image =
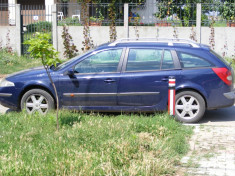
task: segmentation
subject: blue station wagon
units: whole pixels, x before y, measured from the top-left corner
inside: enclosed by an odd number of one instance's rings
[[[192,41],[180,39],[122,39],[114,42],[102,45],[93,50],[72,59],[56,67],[51,67],[50,72],[57,88],[58,92],[60,108],[81,110],[85,111],[120,112],[150,112],[167,110],[168,102],[168,80],[170,76],[174,76],[176,80],[176,91],[175,106],[176,120],[187,123],[197,122],[203,117],[205,110],[217,109],[234,105],[235,92],[233,86],[233,82],[234,78],[231,66],[224,60],[207,46],[196,43]],[[42,67],[25,70],[11,75],[1,81],[0,86],[0,103],[5,106],[15,109],[25,109],[30,113],[37,111],[44,114],[50,110],[55,108],[55,93],[46,73]]]

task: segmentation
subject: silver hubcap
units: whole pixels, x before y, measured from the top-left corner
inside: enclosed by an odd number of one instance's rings
[[[199,103],[197,99],[190,95],[185,95],[181,97],[177,100],[175,109],[178,116],[185,119],[191,119],[196,117],[199,112],[200,108]]]
[[[26,103],[26,109],[28,113],[33,113],[37,111],[38,112],[41,114],[46,114],[48,110],[48,103],[47,99],[43,96],[39,94],[33,94],[27,98]]]

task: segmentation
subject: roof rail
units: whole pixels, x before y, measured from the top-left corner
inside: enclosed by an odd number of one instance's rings
[[[128,42],[137,43],[145,42],[160,43],[168,43],[169,46],[174,46],[174,44],[188,44],[192,46],[192,47],[199,48],[200,46],[195,42],[191,40],[185,39],[177,39],[161,38],[124,38],[117,40],[109,44],[109,46],[116,46],[117,44],[124,43],[130,43]]]

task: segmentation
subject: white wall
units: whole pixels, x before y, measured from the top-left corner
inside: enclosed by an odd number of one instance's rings
[[[46,17],[46,21],[50,21],[51,23],[52,20],[52,16],[51,18],[52,13],[52,9],[51,5],[55,4],[54,3],[54,0],[45,0],[45,9]]]
[[[16,50],[17,45],[15,44],[17,43],[16,40],[16,27],[14,26],[1,26],[0,29],[0,43],[2,43],[2,46],[0,47],[6,47],[7,39],[6,37],[8,33],[8,28],[10,32],[9,31],[10,44],[10,48],[11,46],[13,50]]]
[[[224,52],[224,46],[226,40],[228,47],[227,56],[235,55],[235,28],[227,27],[216,27],[215,30],[215,51],[221,54]],[[144,26],[140,26],[137,28],[139,32],[139,36],[143,38],[145,37],[154,38],[158,35],[159,38],[173,38],[174,31],[174,27],[164,27]],[[90,27],[91,31],[91,36],[93,40],[95,45],[100,45],[100,44],[109,42],[109,27],[103,26],[99,27]],[[69,32],[73,38],[74,44],[78,47],[80,54],[81,52],[83,37],[83,26],[69,26]],[[177,30],[178,38],[190,39],[190,36],[192,28],[190,27],[179,27],[175,29]],[[209,45],[209,38],[211,30],[209,27],[202,27],[202,43]],[[62,53],[64,52],[63,45],[63,41],[61,37],[62,32],[62,28],[60,25],[58,28],[58,50]],[[117,37],[118,39],[126,37],[124,27],[117,27]],[[131,25],[130,30],[130,38],[136,38],[135,33],[135,29]],[[196,31],[196,28],[193,29]]]
[[[215,51],[221,54],[225,51],[224,46],[227,40],[228,51],[227,49],[227,56],[235,55],[235,28],[229,27],[216,27],[215,30]],[[155,38],[157,35],[161,38],[173,38],[173,27],[168,27],[140,26],[136,29],[138,29],[140,37],[148,37]],[[91,29],[91,33],[90,33],[95,45],[98,45],[109,42],[109,26],[93,27],[92,25]],[[6,36],[8,32],[8,28],[10,31],[9,35],[10,37],[10,45],[15,51],[19,45],[17,41],[16,32],[16,26],[0,26],[0,41],[2,41],[2,46],[5,47],[6,45]],[[82,53],[81,49],[82,47],[82,41],[84,40],[83,35],[83,26],[69,26],[69,34],[73,37],[73,41],[79,50],[80,53]],[[190,38],[191,30],[193,28],[187,27],[179,27],[177,29],[178,37],[188,39]],[[63,41],[61,36],[63,27],[58,25],[58,51],[61,52],[62,57],[64,50]],[[210,28],[206,27],[202,27],[202,43],[209,45]],[[117,27],[117,37],[118,39],[126,37],[124,27]],[[130,27],[130,38],[136,38],[135,31],[134,27]]]
[[[11,25],[15,25],[16,16],[15,9],[16,0],[8,0],[8,4],[9,18],[9,24]]]

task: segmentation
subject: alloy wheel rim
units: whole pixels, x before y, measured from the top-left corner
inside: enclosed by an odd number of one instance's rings
[[[43,95],[39,94],[33,94],[29,96],[26,101],[25,105],[27,112],[31,114],[37,112],[39,112],[41,114],[46,114],[48,111],[48,102],[47,100]]]
[[[181,97],[177,100],[175,109],[178,116],[184,119],[192,119],[196,117],[200,110],[200,108],[198,100],[194,97],[190,95],[185,95]]]

